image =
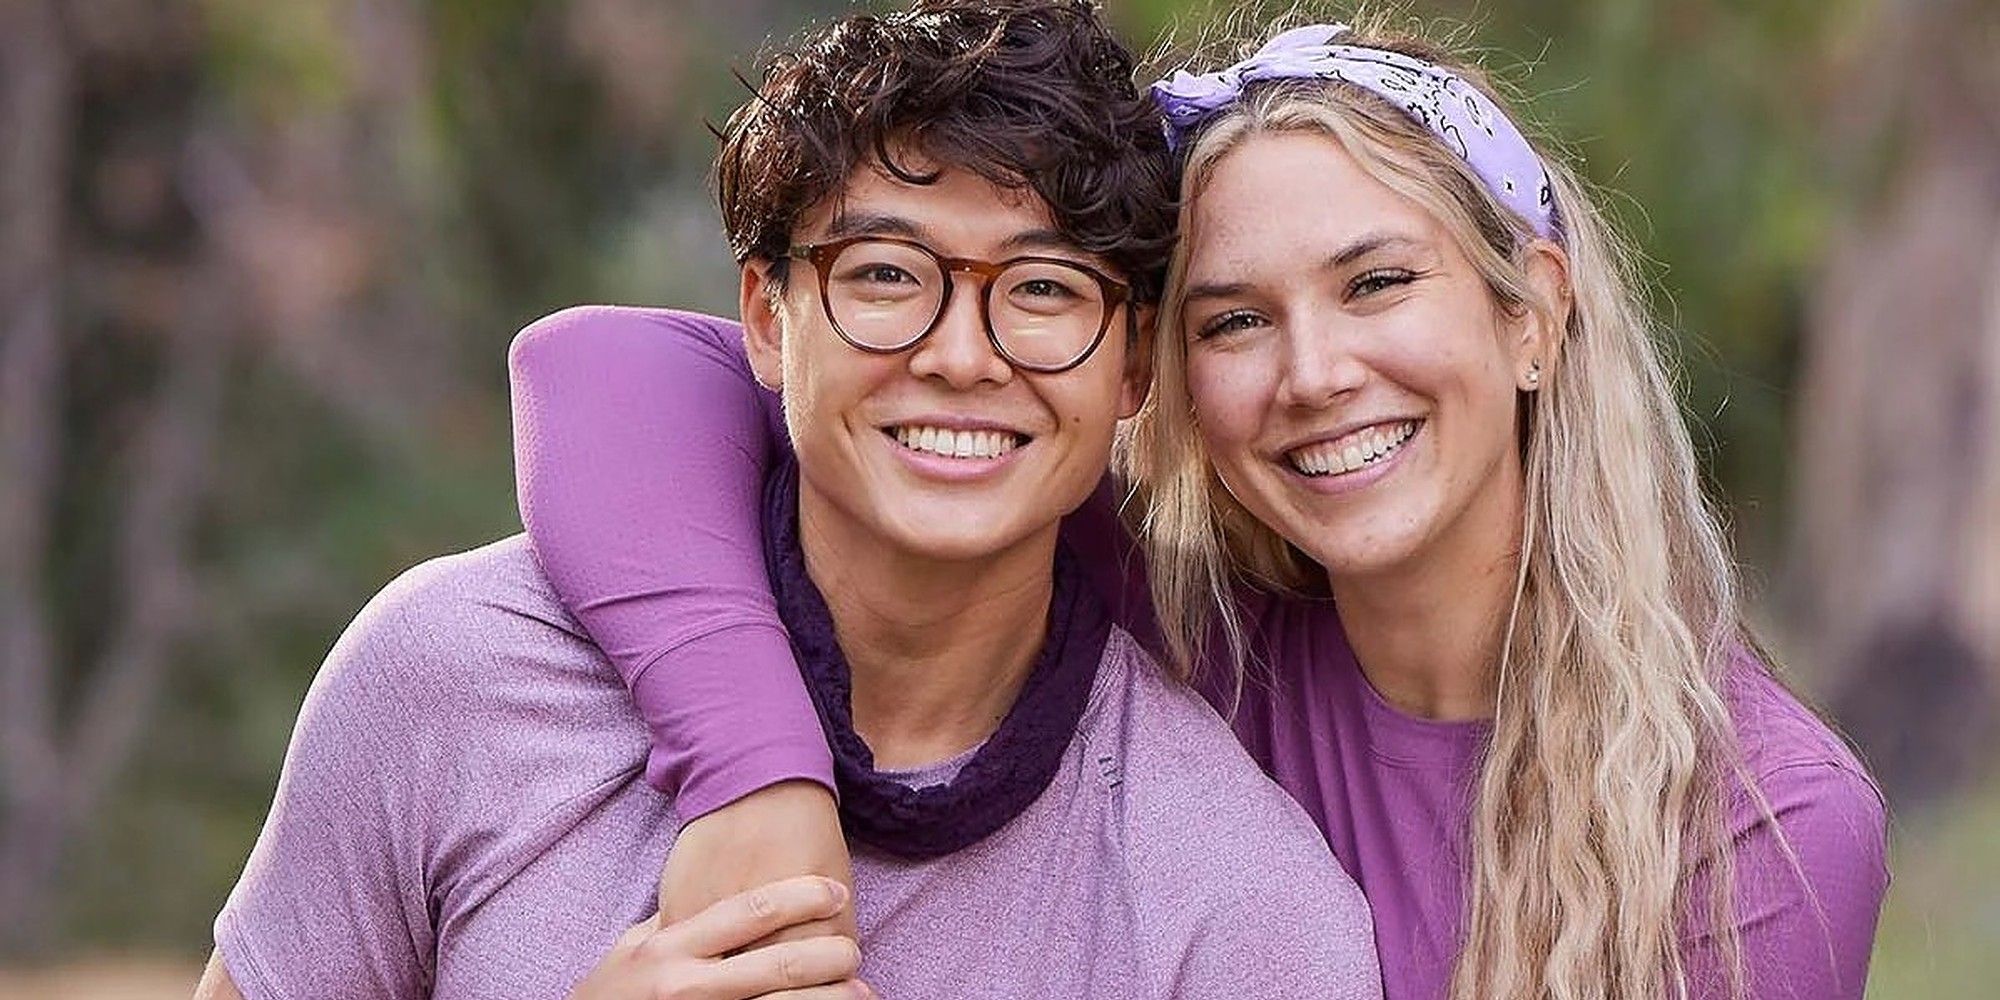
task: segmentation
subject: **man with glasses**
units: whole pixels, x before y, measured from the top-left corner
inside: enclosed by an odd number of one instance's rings
[[[1171,220],[1158,124],[1130,83],[1130,61],[1086,4],[1051,1],[943,2],[893,16],[850,18],[802,39],[731,121],[718,165],[724,221],[741,267],[742,336],[754,378],[779,392],[795,462],[783,462],[760,497],[771,585],[836,759],[842,821],[852,839],[863,979],[891,997],[1379,997],[1368,911],[1304,814],[1258,771],[1220,720],[1114,627],[1058,540],[1058,524],[1103,477],[1116,421],[1139,406],[1146,378],[1142,315],[1157,295]],[[658,867],[699,802],[662,796],[643,781],[648,725],[601,648],[565,612],[522,537],[418,566],[375,599],[335,647],[303,711],[269,823],[217,926],[218,955],[201,989],[213,997],[639,997],[858,996],[853,946],[836,935],[772,942],[771,934],[834,914],[845,895],[820,879],[774,884],[673,923],[649,917]],[[519,345],[585,334],[632,342],[722,333],[702,318],[651,310],[577,310],[543,321]],[[703,406],[719,401],[634,399],[613,365],[579,387],[605,406]]]
[[[789,250],[790,259],[808,261],[818,274],[820,303],[835,332],[854,348],[872,353],[895,353],[912,348],[938,324],[953,294],[953,274],[969,274],[982,284],[978,307],[994,351],[1018,370],[1046,374],[1060,373],[1083,363],[1102,340],[1113,315],[1128,303],[1131,287],[1080,261],[1056,256],[1019,256],[997,264],[966,258],[946,258],[918,241],[871,235],[855,235]],[[1137,338],[1136,311],[1126,309],[1130,337]],[[1053,246],[1066,248],[1061,239],[1051,239]]]

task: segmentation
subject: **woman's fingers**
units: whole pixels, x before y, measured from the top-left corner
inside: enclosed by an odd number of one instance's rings
[[[838,983],[796,990],[789,990],[767,994],[756,1000],[876,1000],[877,995],[860,980],[852,979]]]
[[[854,939],[836,933],[769,943],[772,933],[826,919],[846,906],[848,892],[842,884],[820,876],[803,876],[766,885],[720,900],[686,920],[668,924],[661,914],[628,929],[571,995],[571,1000],[739,1000],[769,996],[794,1000],[873,997],[867,987],[855,980],[861,957]]]
[[[761,886],[718,901],[688,919],[664,927],[649,946],[669,948],[681,954],[720,957],[749,945],[792,925],[833,917],[845,904],[848,890],[836,881],[818,876],[800,876]]]
[[[852,940],[837,934],[807,939],[781,942],[736,954],[707,969],[705,978],[719,996],[746,997],[774,994],[790,998],[795,992],[810,996],[856,998],[870,995],[858,987],[844,984],[859,972],[860,951]],[[814,988],[824,988],[818,993],[808,992]]]

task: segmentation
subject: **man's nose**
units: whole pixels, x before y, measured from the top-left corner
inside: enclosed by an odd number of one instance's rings
[[[983,306],[983,291],[977,279],[969,275],[961,275],[950,282],[944,309],[931,333],[918,345],[911,358],[911,372],[919,376],[939,378],[956,388],[970,388],[982,382],[1000,384],[1012,379],[1013,368],[995,349],[988,332]]]

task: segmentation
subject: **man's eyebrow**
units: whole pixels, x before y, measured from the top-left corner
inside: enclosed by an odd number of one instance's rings
[[[858,236],[893,236],[931,245],[926,227],[905,217],[884,213],[862,212],[837,214],[830,222],[821,241],[828,242]],[[1080,250],[1071,238],[1054,229],[1045,227],[1016,232],[1000,242],[997,248],[1001,256],[1039,252],[1095,260],[1097,256]]]
[[[925,234],[923,227],[909,219],[884,213],[838,213],[829,223],[824,239],[829,241],[855,236],[895,236],[920,241]]]
[[[1375,232],[1363,235],[1343,246],[1325,259],[1323,270],[1334,270],[1348,266],[1369,255],[1387,249],[1420,248],[1426,245],[1421,241],[1402,234],[1383,232]],[[1183,294],[1183,301],[1188,302],[1217,298],[1230,298],[1242,295],[1251,287],[1250,283],[1241,281],[1199,282],[1189,286]]]
[[[1060,251],[1069,255],[1089,256],[1078,248],[1073,240],[1054,229],[1039,228],[1015,233],[1001,242],[998,248],[1004,252],[1037,251]]]

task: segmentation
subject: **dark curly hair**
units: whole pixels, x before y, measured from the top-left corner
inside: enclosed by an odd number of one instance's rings
[[[715,171],[726,236],[738,260],[769,259],[783,281],[783,261],[800,217],[823,199],[842,190],[855,170],[879,166],[906,183],[929,184],[938,177],[897,163],[892,150],[918,151],[926,162],[968,170],[1003,188],[1031,188],[1048,205],[1059,233],[1122,271],[1139,302],[1157,302],[1173,237],[1174,192],[1159,113],[1133,82],[1134,60],[1088,0],[921,0],[900,13],[852,16],[807,33],[765,60],[762,85],[726,122]]]

